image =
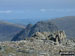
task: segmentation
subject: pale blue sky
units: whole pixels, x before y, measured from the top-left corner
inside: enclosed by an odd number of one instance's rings
[[[75,16],[75,0],[0,0],[0,19],[17,19],[32,18],[36,18],[34,19],[39,18],[53,18],[67,16]]]

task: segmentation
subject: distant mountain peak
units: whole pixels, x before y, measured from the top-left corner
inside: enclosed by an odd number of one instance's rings
[[[57,31],[58,29],[57,26],[51,22],[45,22],[45,21],[41,21],[36,23],[36,24],[34,24],[33,26],[29,24],[29,25],[27,25],[26,29],[22,32],[22,34],[19,33],[19,35],[17,34],[16,36],[14,36],[14,38],[12,39],[12,41],[15,41],[15,40],[22,40],[25,39],[26,37],[31,37],[33,34],[37,32],[53,32],[53,31]],[[30,26],[31,26],[31,27]],[[30,28],[29,27],[30,27]],[[16,38],[17,38],[17,39]]]

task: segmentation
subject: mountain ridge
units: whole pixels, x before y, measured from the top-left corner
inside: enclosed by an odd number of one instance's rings
[[[25,27],[25,30],[20,32],[19,34],[15,34],[17,35],[13,37],[12,41],[23,40],[26,38],[24,37],[31,37],[34,33],[39,32],[50,32],[57,31],[58,30],[56,25],[51,22],[40,21],[40,22],[35,23],[37,24],[32,25],[28,25],[26,29]],[[21,33],[21,34],[20,35],[20,33]],[[17,38],[17,39],[16,40],[16,38]]]

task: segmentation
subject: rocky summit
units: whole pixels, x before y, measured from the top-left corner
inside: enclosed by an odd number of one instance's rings
[[[9,42],[9,41],[4,42],[0,42],[0,56],[62,56],[62,54],[66,54],[64,52],[68,52],[66,53],[68,56],[70,56],[68,54],[72,55],[71,54],[73,55],[75,50],[75,39],[72,40],[71,38],[71,40],[67,39],[67,37],[64,31],[57,31],[55,32],[37,32],[33,34],[31,38],[26,38],[25,40],[17,41],[13,41]]]

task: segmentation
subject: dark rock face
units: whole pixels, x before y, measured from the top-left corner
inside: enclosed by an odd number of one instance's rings
[[[28,35],[32,26],[31,24],[28,24],[26,28],[21,31],[13,37],[12,41],[20,40],[24,40],[26,36],[27,38],[28,36]]]
[[[23,40],[26,38],[24,37],[31,37],[34,33],[39,32],[53,32],[58,30],[57,26],[51,22],[47,22],[42,21],[38,22],[36,24],[32,26],[31,24],[27,25],[26,29],[25,29],[20,32],[15,36],[14,37],[12,40],[12,41]]]
[[[36,23],[31,29],[30,34],[29,32],[30,37],[33,33],[38,32],[50,32],[57,31],[57,26],[51,22],[44,22],[43,21]]]

